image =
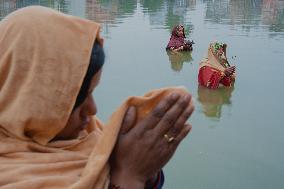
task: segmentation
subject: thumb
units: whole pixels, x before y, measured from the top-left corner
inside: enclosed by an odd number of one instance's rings
[[[126,112],[124,116],[124,117],[120,131],[120,133],[118,134],[122,135],[126,134],[134,125],[136,120],[136,108],[134,106],[130,106]]]

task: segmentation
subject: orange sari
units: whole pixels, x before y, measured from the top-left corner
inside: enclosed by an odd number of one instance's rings
[[[100,25],[94,22],[60,13],[51,9],[37,6],[32,6],[15,11],[0,22],[0,157],[0,189],[108,189],[110,173],[109,158],[115,144],[125,113],[129,106],[135,106],[137,110],[137,121],[145,117],[148,112],[158,103],[161,98],[174,90],[181,93],[187,93],[183,88],[171,88],[156,90],[143,97],[130,97],[114,112],[106,124],[101,123],[96,116],[92,117],[92,121],[77,139],[69,140],[52,140],[66,125],[74,105],[90,61],[92,47],[95,40],[101,41],[99,35]]]

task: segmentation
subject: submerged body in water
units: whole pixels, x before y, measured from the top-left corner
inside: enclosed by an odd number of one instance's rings
[[[230,65],[226,57],[226,49],[227,45],[225,44],[214,42],[215,43],[211,43],[208,49],[208,57],[201,61],[199,68],[198,80],[199,84],[200,85],[211,89],[215,89],[221,86],[230,87],[234,84],[235,78],[235,66],[230,66]]]
[[[191,51],[193,50],[192,45],[195,42],[186,40],[184,29],[184,26],[180,25],[176,26],[175,26],[172,31],[171,37],[166,48],[166,50],[179,51]]]

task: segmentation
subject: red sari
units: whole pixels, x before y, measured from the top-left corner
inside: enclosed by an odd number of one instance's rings
[[[214,68],[208,66],[204,66],[200,68],[198,77],[199,85],[204,86],[211,89],[215,89],[219,87],[220,83],[221,84],[224,86],[228,87],[232,86],[233,82],[233,80],[231,77],[227,76],[222,72]]]
[[[222,58],[218,58],[214,51],[212,47],[215,43],[211,43],[209,48],[208,51],[208,58],[207,58],[200,63],[198,78],[199,85],[212,89],[216,89],[220,86],[231,87],[233,84],[235,80],[235,74],[228,76],[225,75],[224,71],[227,67],[226,65],[222,64],[222,61],[227,61],[226,57],[226,50],[224,45],[224,52],[225,56]]]

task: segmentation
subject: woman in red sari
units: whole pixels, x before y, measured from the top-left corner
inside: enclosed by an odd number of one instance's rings
[[[215,89],[221,86],[229,87],[232,86],[235,80],[235,71],[236,67],[234,66],[230,66],[230,65],[226,57],[226,49],[227,45],[222,43],[214,42],[215,43],[211,43],[208,49],[208,57],[203,60],[200,64],[199,69],[198,79],[199,85],[204,86],[211,89]]]
[[[180,25],[178,25],[173,28],[170,40],[167,45],[166,50],[179,51],[192,51],[192,46],[193,42],[187,41],[185,40],[186,36],[185,38],[184,26]]]

